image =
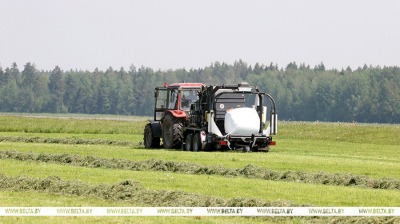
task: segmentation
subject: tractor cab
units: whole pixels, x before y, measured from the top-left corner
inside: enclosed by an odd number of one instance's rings
[[[200,83],[176,83],[169,85],[165,83],[164,87],[157,87],[155,90],[155,102],[154,121],[159,121],[164,117],[165,111],[169,111],[176,117],[186,117],[190,110],[191,105],[199,99],[198,94],[204,84]]]

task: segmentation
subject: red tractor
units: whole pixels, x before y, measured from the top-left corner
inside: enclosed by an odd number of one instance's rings
[[[207,86],[200,83],[178,83],[170,85],[167,84],[163,87],[159,87],[155,89],[155,105],[154,120],[145,126],[144,133],[144,144],[146,148],[156,148],[160,147],[160,138],[162,138],[164,148],[168,149],[175,148],[190,151],[195,151],[219,149],[243,150],[244,152],[259,151],[269,151],[269,145],[275,145],[271,137],[277,133],[277,119],[275,103],[272,97],[268,94],[261,92],[257,86],[251,87],[246,83],[242,83],[237,85],[213,85]],[[264,100],[269,100],[271,108],[269,125],[265,131],[267,116],[267,108],[264,104]]]

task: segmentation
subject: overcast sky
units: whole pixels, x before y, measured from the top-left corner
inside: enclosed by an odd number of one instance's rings
[[[205,67],[216,61],[231,63],[240,59],[252,65],[257,62],[261,64],[278,63],[282,68],[292,61],[309,64],[313,67],[322,61],[327,68],[345,68],[349,65],[354,69],[362,65],[400,66],[400,1],[369,1],[365,0],[349,1],[325,1],[321,0],[293,1],[267,1],[263,0],[243,1],[228,0],[196,1],[184,0],[180,1],[164,0],[157,1],[111,0],[0,0],[0,63],[3,68],[11,66],[11,62],[16,62],[21,70],[26,62],[34,62],[38,69],[52,70],[58,64],[63,70],[80,69],[92,71],[97,67],[102,70],[112,67],[118,70],[122,65],[127,70],[132,63],[137,67],[142,65],[161,70],[183,68],[187,69]]]

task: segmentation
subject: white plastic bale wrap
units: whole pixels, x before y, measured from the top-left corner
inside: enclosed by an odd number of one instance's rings
[[[257,112],[254,108],[235,108],[235,109],[228,111],[225,116],[225,122],[224,124],[225,132],[229,134],[233,134],[250,135],[254,133],[258,133],[260,128],[260,119]]]

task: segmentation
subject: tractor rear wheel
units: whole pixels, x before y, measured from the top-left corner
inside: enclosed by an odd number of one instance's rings
[[[145,148],[159,148],[160,146],[160,138],[158,137],[154,137],[153,134],[151,126],[151,124],[147,124],[145,127],[144,132],[144,142]]]
[[[176,118],[171,114],[167,114],[164,118],[162,124],[162,138],[163,144],[165,149],[177,148],[178,149],[181,147],[183,139],[181,133],[182,123],[180,119]]]

